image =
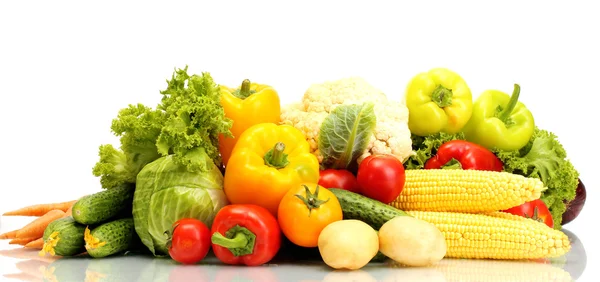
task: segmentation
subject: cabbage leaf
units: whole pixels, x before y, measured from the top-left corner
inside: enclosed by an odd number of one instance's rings
[[[146,165],[137,176],[133,205],[133,215],[136,232],[144,245],[156,256],[168,256],[166,231],[170,230],[176,221],[183,218],[194,218],[200,220],[210,228],[217,212],[228,203],[223,190],[223,176],[221,172],[208,155],[201,150],[195,153],[196,160],[211,169],[201,172],[192,172],[185,166],[175,161],[174,154],[162,157]]]
[[[376,124],[376,117],[374,109],[374,104],[370,102],[360,104],[350,104],[337,106],[324,120],[321,125],[318,140],[318,148],[320,153],[323,157],[321,164],[321,169],[333,168],[334,169],[348,169],[354,165],[356,161],[365,151],[373,134]]]

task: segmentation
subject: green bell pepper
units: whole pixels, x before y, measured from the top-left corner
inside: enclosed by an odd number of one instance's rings
[[[488,90],[482,93],[479,98],[475,101],[471,118],[463,130],[467,140],[481,145],[489,149],[496,149],[508,151],[518,150],[524,147],[529,141],[533,134],[535,127],[534,117],[524,104],[518,101],[520,93],[520,86],[515,83],[513,92],[511,96],[503,92],[496,90]]]
[[[459,133],[468,121],[471,115],[473,103],[471,91],[465,81],[457,74],[450,70],[443,68],[434,68],[427,72],[417,74],[408,84],[405,95],[406,105],[409,111],[409,118],[408,125],[412,134],[419,136],[425,136],[443,132],[450,134]]]

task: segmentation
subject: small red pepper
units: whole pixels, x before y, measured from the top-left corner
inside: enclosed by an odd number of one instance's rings
[[[496,171],[503,171],[503,164],[499,158],[491,151],[484,147],[474,143],[462,140],[453,140],[445,143],[440,146],[435,156],[431,157],[425,164],[424,169],[464,169]]]
[[[213,251],[218,259],[224,263],[229,264],[242,264],[250,266],[254,266],[261,265],[268,262],[276,255],[280,248],[282,239],[281,231],[276,218],[265,208],[257,205],[247,204],[232,204],[224,207],[217,213],[212,224],[211,231],[212,235],[211,239]]]

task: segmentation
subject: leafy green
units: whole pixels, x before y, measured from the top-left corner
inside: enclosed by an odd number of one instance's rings
[[[374,131],[376,124],[376,117],[373,103],[369,103],[344,105],[337,106],[324,120],[320,129],[318,141],[318,148],[323,158],[321,165],[322,169],[328,168],[343,169],[349,168],[367,148],[370,139]]]
[[[536,127],[533,136],[527,145],[520,150],[512,152],[493,150],[503,163],[505,171],[539,179],[549,188],[543,192],[541,198],[548,207],[552,215],[555,229],[561,229],[562,214],[566,211],[565,201],[572,201],[575,197],[579,174],[573,165],[567,157],[567,154],[562,144],[558,141],[558,137],[553,133]]]
[[[133,204],[133,216],[136,232],[144,245],[156,256],[164,256],[168,255],[166,230],[168,232],[176,221],[183,218],[194,218],[200,220],[210,227],[217,212],[228,203],[223,190],[223,175],[210,157],[202,151],[196,151],[195,162],[208,169],[202,172],[192,172],[183,164],[176,162],[174,154],[162,157],[144,166],[137,176],[136,183],[136,189]]]
[[[134,183],[138,172],[148,163],[160,157],[155,144],[164,122],[164,113],[153,110],[141,104],[136,105],[130,105],[126,108],[120,110],[117,118],[113,120],[111,128],[115,135],[120,137],[121,149],[116,149],[110,144],[101,145],[99,151],[100,160],[96,164],[93,169],[93,174],[100,177],[101,186],[104,188],[113,188],[125,183]]]
[[[166,113],[167,119],[156,144],[161,155],[165,156],[171,154],[175,154],[175,161],[183,164],[191,171],[205,171],[210,168],[197,161],[194,156],[197,154],[196,149],[202,149],[219,167],[222,162],[218,147],[219,143],[218,136],[222,134],[229,137],[233,137],[230,129],[232,125],[231,119],[225,117],[225,113],[220,101],[220,90],[213,80],[209,73],[204,72],[200,75],[188,76],[187,68],[176,72],[168,83],[168,88],[160,93],[164,95],[158,108]]]
[[[406,160],[404,164],[406,169],[423,169],[426,162],[429,158],[433,157],[437,153],[437,149],[443,144],[449,141],[454,140],[465,140],[465,137],[463,133],[451,134],[442,132],[435,134],[424,137],[411,134],[412,148],[415,154],[411,156]]]
[[[120,148],[116,149],[111,144],[101,145],[99,151],[100,159],[93,168],[93,174],[99,177],[103,188],[112,188],[124,183],[135,183],[137,175],[145,165],[163,156],[173,155],[174,161],[185,166],[190,171],[196,171],[203,172],[212,169],[198,160],[197,155],[207,154],[209,158],[213,160],[215,165],[220,166],[221,160],[218,149],[218,137],[221,133],[226,136],[231,136],[230,128],[233,122],[225,116],[224,111],[220,103],[220,92],[209,73],[203,73],[199,75],[188,75],[187,68],[175,70],[171,80],[167,80],[168,87],[160,92],[163,96],[156,109],[141,104],[131,105],[120,110],[117,117],[112,121],[111,130],[115,135],[119,136]]]

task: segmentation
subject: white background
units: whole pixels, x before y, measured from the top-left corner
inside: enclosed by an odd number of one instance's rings
[[[109,127],[118,110],[132,102],[155,106],[174,68],[189,65],[190,73],[209,72],[218,83],[235,86],[245,78],[272,85],[278,90],[284,104],[298,99],[311,84],[352,75],[362,76],[394,99],[402,99],[407,81],[417,73],[435,67],[447,67],[459,73],[467,82],[475,97],[488,88],[512,92],[513,83],[521,84],[521,99],[534,114],[537,125],[558,134],[588,190],[588,201],[580,217],[566,227],[582,239],[588,254],[588,268],[579,281],[592,281],[594,266],[599,264],[597,236],[590,228],[595,225],[598,203],[597,142],[600,69],[598,7],[591,1],[501,1],[493,2],[465,1],[397,3],[377,1],[305,1],[282,3],[258,1],[236,2],[221,1],[205,2],[97,1],[2,1],[0,9],[0,213],[29,204],[70,200],[100,190],[98,179],[91,174],[99,144],[117,142]],[[0,224],[9,224],[16,219],[3,217]]]

